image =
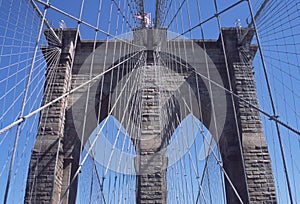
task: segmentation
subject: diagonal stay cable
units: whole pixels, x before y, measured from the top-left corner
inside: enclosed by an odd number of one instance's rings
[[[55,36],[55,41],[58,42],[59,45],[61,45],[61,41],[60,39],[55,32],[49,23],[46,18],[43,18],[43,14],[40,10],[39,8],[34,1],[35,0],[29,0],[33,7],[36,11],[40,18],[41,17],[43,19],[44,23],[48,28],[53,36],[54,38]]]
[[[219,12],[217,0],[214,0],[214,5],[216,14],[216,18],[218,26],[219,31],[220,33],[220,37],[222,48],[226,70],[226,77],[229,83],[228,82],[228,87],[230,91],[233,91],[232,83],[231,85],[232,78],[230,74],[228,59],[227,52],[226,54],[226,49],[224,35],[223,35],[221,22]],[[244,178],[247,178],[246,170],[245,165],[245,161],[243,153],[243,148],[241,140],[241,134],[239,130],[240,129],[240,125],[238,121],[237,110],[236,105],[234,102],[234,96],[232,95],[230,95],[231,99],[231,105],[233,109],[234,120],[235,124],[238,141],[239,147],[239,152],[241,156],[243,172]],[[250,202],[249,196],[249,192],[248,183],[247,179],[245,180],[246,184],[245,190],[246,196],[246,201]]]
[[[197,170],[196,166],[193,161],[192,158],[192,156],[190,150],[188,151],[190,152],[188,152],[190,160],[191,160],[194,171],[197,177],[198,178],[199,178],[200,178],[199,173]],[[189,106],[184,98],[182,98],[182,99],[184,103],[187,108],[191,113],[193,112],[191,103],[190,106]],[[206,199],[202,189],[202,179],[200,183],[199,184],[199,179],[198,180],[197,178],[199,188],[200,189],[199,193],[202,193],[204,199]],[[179,124],[181,125],[181,123],[179,119],[179,117],[176,113],[176,118]],[[166,66],[166,64],[163,60],[162,59],[162,64],[165,64],[164,66]],[[182,94],[180,90],[178,93],[181,94]],[[203,136],[205,137],[205,136],[201,130]],[[207,165],[207,164],[208,163],[204,164]],[[203,174],[202,177],[203,179]]]
[[[170,0],[170,1],[166,14],[165,14],[163,22],[162,21],[161,26],[163,26],[165,24],[166,20],[171,8],[172,2],[174,0]]]
[[[121,128],[118,128],[118,132],[117,132],[115,137],[116,137],[112,147],[112,152],[110,153],[107,166],[106,166],[104,175],[105,177],[108,172],[108,169],[110,165],[110,163],[112,160],[113,155],[116,148],[118,138],[119,138],[121,132]],[[125,119],[125,115],[124,113],[121,119],[120,124],[121,125],[122,125]],[[129,113],[131,114],[134,109],[133,105],[135,104],[133,103],[132,102]],[[127,102],[124,109],[127,110],[130,104],[130,103]],[[139,78],[136,79],[134,79],[139,81],[139,79],[141,74],[139,72],[138,75]],[[132,89],[136,86],[133,86],[132,87],[130,92],[131,92],[135,89]],[[124,87],[127,85],[125,84],[123,87]],[[137,86],[138,85],[140,84],[135,85]],[[126,81],[125,83],[127,83]],[[139,70],[140,72],[140,69]],[[122,94],[122,91],[121,92]],[[132,93],[131,94],[132,96]]]
[[[169,29],[171,24],[172,24],[174,20],[178,14],[179,12],[182,8],[186,0],[183,0],[180,5],[176,12],[172,18],[170,22],[167,27],[167,29]]]
[[[75,20],[79,23],[81,23],[93,29],[113,38],[121,41],[122,42],[129,44],[136,47],[144,47],[132,43],[122,39],[110,33],[103,30],[98,27],[94,26],[87,22],[64,11],[48,3],[46,3],[40,0],[34,0],[42,4],[46,7],[54,10],[66,16]]]
[[[3,119],[5,115],[7,115],[12,107],[14,107],[14,106],[21,97],[23,95],[21,94],[16,98],[15,98],[14,102],[12,102],[10,106],[9,106],[5,112],[3,112],[2,117],[1,115],[0,120],[2,120]],[[3,142],[6,138],[7,137],[9,132],[5,132],[7,133],[1,138],[0,145],[1,146]],[[40,75],[44,69],[44,67],[41,67],[40,71],[38,72],[37,76],[41,76]],[[30,97],[31,98],[34,91],[38,86],[36,86],[32,93],[27,97],[29,101]],[[39,69],[40,65],[37,65],[35,69],[34,68],[33,72],[37,69]],[[43,77],[39,77],[41,78],[38,83],[39,84],[43,81]],[[18,116],[17,116],[13,119],[16,120],[18,119]],[[33,82],[36,77],[35,77],[32,80]],[[30,112],[34,109],[32,108],[31,108]],[[26,79],[22,79],[21,81],[22,81]],[[44,89],[39,89],[42,91]],[[47,86],[45,89],[46,90],[47,90]],[[1,101],[1,97],[0,99]],[[37,64],[37,61],[36,62]],[[36,99],[37,101],[37,98]]]
[[[222,14],[235,7],[241,3],[245,1],[246,0],[241,0],[237,2],[220,11],[214,15],[210,17],[209,17],[203,21],[192,27],[180,34],[171,40],[177,39],[181,36],[183,36],[187,33],[190,32],[200,26],[206,23],[215,18],[217,17],[215,16]]]
[[[130,23],[128,19],[118,4],[115,0],[112,0],[112,1],[115,5],[120,13],[122,17],[126,22],[126,23],[129,27],[131,30],[133,27]],[[98,24],[97,27],[99,27]]]
[[[222,89],[228,93],[232,95],[237,99],[242,102],[253,108],[269,118],[269,120],[272,120],[276,122],[286,128],[300,136],[300,130],[298,130],[294,128],[285,122],[280,120],[276,117],[275,117],[271,114],[267,112],[255,105],[243,98],[239,96],[232,91],[229,90],[220,84],[210,79],[204,75],[200,73],[195,70],[193,70],[194,73],[202,77],[206,80],[209,81],[216,86]],[[180,63],[177,59],[174,58],[173,60],[174,60],[179,63]],[[181,63],[182,67],[183,66],[188,66],[186,65]]]
[[[95,31],[93,42],[93,47],[91,63],[90,68],[89,77],[89,81],[92,77],[92,73],[94,68],[94,64],[96,45],[98,33],[99,32]],[[85,133],[86,119],[87,117],[88,101],[90,93],[90,88],[91,84],[88,85],[86,100],[85,105],[84,118],[83,125],[83,129],[81,139],[82,142]],[[98,169],[95,160],[95,156],[93,152],[91,152],[92,158],[94,162],[95,165],[94,166],[96,172],[97,180],[100,186],[103,185],[101,182],[99,175]],[[102,0],[99,1],[96,23],[97,28],[99,25],[101,12],[102,4]],[[84,144],[81,144],[80,150],[81,152],[83,147],[82,145]],[[104,203],[106,203],[105,198],[103,195]],[[88,141],[90,145],[90,137]],[[93,177],[92,180],[93,182]],[[92,189],[92,186],[91,187]],[[91,192],[92,194],[92,191]]]
[[[104,121],[100,129],[98,130],[96,135],[85,156],[80,163],[79,166],[76,171],[70,183],[66,189],[64,193],[61,197],[60,204],[62,203],[66,195],[66,194],[75,180],[79,173],[83,165],[87,159],[94,146],[95,145],[98,138],[100,134],[100,133],[103,129],[108,121],[109,117],[107,117]],[[108,114],[108,115],[112,115],[111,114],[115,108],[120,98],[126,87],[126,85],[131,78],[132,76],[132,74],[131,74],[126,81],[125,84],[120,92],[120,93]],[[139,62],[144,54],[144,52],[141,53],[140,58],[136,64],[136,66],[132,69],[136,69],[137,67],[138,62]]]
[[[47,12],[47,8],[45,8],[43,14],[39,27],[39,31],[37,36],[36,39],[33,57],[32,58],[31,64],[28,75],[27,76],[27,80],[22,101],[21,109],[19,113],[19,117],[22,118],[25,110],[26,102],[30,84],[32,76],[36,58],[42,33],[44,22],[45,17]],[[10,181],[12,172],[17,149],[18,142],[21,131],[21,125],[22,124],[18,123],[15,140],[14,143],[14,147],[11,159],[8,176],[7,175],[7,180],[4,198],[4,203],[6,204],[7,202],[10,186]],[[49,2],[49,0],[46,1]]]
[[[122,64],[128,61],[135,56],[144,51],[142,50],[136,53],[128,58],[125,59],[121,62],[117,64],[106,70],[98,75],[87,81],[83,83],[77,87],[64,94],[50,102],[46,104],[32,112],[22,117],[16,121],[5,127],[0,130],[0,134],[2,134],[4,132],[21,123],[27,119],[53,104],[58,101],[65,97],[66,97],[71,94],[83,87],[93,82],[98,79],[105,74]]]
[[[271,104],[273,115],[273,117],[277,118],[277,113],[274,101],[270,83],[269,79],[265,62],[265,58],[264,58],[261,44],[259,35],[257,31],[257,28],[254,15],[253,12],[252,5],[250,0],[247,0],[251,16],[253,23],[254,28],[256,32],[255,31],[256,38],[258,45],[259,52],[261,59],[264,75],[267,86],[268,93]],[[293,198],[290,181],[287,169],[287,166],[285,156],[283,149],[282,138],[279,126],[279,122],[275,120],[275,124],[277,132],[278,139],[280,147],[281,157],[282,157],[283,165],[285,173],[286,181],[289,195],[290,203],[293,204]]]
[[[244,203],[243,202],[241,199],[239,194],[238,193],[236,188],[233,184],[231,180],[226,171],[221,163],[222,163],[216,154],[212,147],[212,144],[206,137],[205,135],[204,138],[210,149],[210,153],[211,151],[217,162],[224,174],[226,178],[233,190],[240,202],[240,203]],[[185,105],[189,112],[191,112],[191,108],[188,105],[185,99],[182,96],[182,99]],[[178,92],[181,96],[182,94],[182,93],[178,88]],[[201,128],[197,122],[197,125],[200,130]],[[179,118],[177,114],[175,115],[177,115],[176,119],[179,120]]]
[[[91,144],[89,141],[89,147],[87,152],[85,156],[82,160],[77,170],[70,183],[64,192],[64,193],[60,201],[60,203],[63,202],[65,196],[72,184],[78,175],[83,165],[94,147],[94,146],[96,143],[100,134],[100,133],[106,125],[108,121],[109,117],[107,117],[103,122],[103,123],[99,129],[98,129],[95,137],[92,142]],[[118,102],[121,97],[120,97],[124,91],[127,86],[127,84],[132,76],[131,74],[130,76],[125,83],[125,84],[114,104],[111,109],[108,113],[108,115],[111,115],[114,109],[115,109]],[[103,179],[101,186],[103,186],[103,184],[104,180]],[[142,54],[140,58],[144,55]],[[103,193],[102,189],[101,192]],[[135,63],[138,64],[138,63],[139,62]],[[105,201],[105,198],[104,199]]]

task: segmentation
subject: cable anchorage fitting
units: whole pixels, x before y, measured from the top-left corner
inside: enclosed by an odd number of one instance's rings
[[[217,164],[218,164],[223,167],[223,163],[222,160],[217,160]]]
[[[272,115],[274,116],[270,116],[269,119],[270,120],[274,120],[275,121],[280,117],[277,115]]]
[[[20,115],[19,120],[21,120],[21,122],[25,121],[27,119],[23,116],[21,116]]]
[[[44,9],[47,9],[51,7],[51,3],[48,3],[47,5],[46,3]]]

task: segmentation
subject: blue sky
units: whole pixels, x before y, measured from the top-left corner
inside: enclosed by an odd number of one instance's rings
[[[1,128],[17,119],[21,104],[23,91],[29,67],[36,35],[38,31],[38,18],[32,14],[32,9],[25,1],[13,0],[13,7],[9,8],[9,1],[4,2],[0,1],[0,28],[0,45],[1,49],[0,70],[0,109],[2,117],[0,121]],[[300,71],[293,64],[299,65],[298,55],[288,53],[299,53],[299,36],[295,35],[297,39],[286,39],[281,37],[288,35],[292,31],[283,25],[278,29],[278,33],[268,36],[266,32],[271,33],[278,28],[273,28],[261,26],[262,40],[265,51],[267,65],[269,69],[269,76],[278,113],[281,119],[299,130],[299,109],[300,99],[298,91]],[[23,199],[24,183],[28,172],[22,167],[27,165],[30,157],[30,150],[33,144],[34,140],[38,115],[35,115],[23,125],[22,135],[18,147],[16,164],[14,165],[13,186],[10,196],[11,203],[18,203]],[[273,160],[274,174],[277,180],[277,189],[280,203],[288,203],[286,188],[279,151],[274,124],[263,116],[263,120],[265,133]],[[295,155],[299,154],[300,145],[298,136],[281,127],[289,168],[289,172],[296,188],[300,188],[299,184],[300,176],[299,170],[300,164]],[[45,64],[42,53],[39,51],[32,84],[30,88],[26,111],[26,114],[39,107],[43,85]],[[1,181],[0,192],[4,192],[7,176],[8,163],[11,153],[15,127],[6,134],[1,134],[0,143],[0,183]],[[249,16],[246,1],[221,15],[221,25],[227,27],[234,26],[236,19],[241,19],[242,26],[246,26],[246,20]],[[271,113],[270,103],[266,90],[261,63],[257,56],[254,62],[254,68],[261,108]],[[183,5],[182,14],[184,20],[177,19],[177,25],[171,26],[170,30],[179,33],[198,23],[197,7],[193,4],[189,8],[191,23],[187,19],[187,7]],[[52,5],[66,11],[75,17],[79,16],[80,0],[51,0]],[[64,15],[49,9],[47,16],[48,21],[56,28],[60,20],[64,20],[67,27],[77,27],[77,22]],[[83,20],[95,26],[98,6],[96,1],[90,1],[85,4],[83,12]],[[107,32],[110,6],[110,1],[103,0],[100,22],[100,28]],[[218,38],[219,34],[217,22],[214,18],[203,26],[206,38]],[[214,15],[215,11],[213,1],[200,1],[202,18],[204,20]],[[93,39],[95,31],[82,24],[81,29],[81,35],[83,39]],[[145,0],[145,12],[151,12],[153,18],[155,11],[155,0]],[[219,11],[237,1],[222,1],[218,0]],[[113,35],[121,34],[121,26],[117,31],[116,26],[111,26],[110,31]],[[192,38],[200,38],[200,31],[198,27],[192,33]],[[297,45],[291,47],[286,46],[288,50],[281,49],[280,45],[287,45],[290,41]],[[115,5],[112,11],[114,17],[118,14]],[[99,34],[98,39],[106,39],[107,35]],[[111,25],[116,25],[117,18],[112,18]],[[117,129],[117,122],[108,123]],[[46,40],[42,38],[40,44],[46,44]],[[134,178],[129,178],[130,183],[134,184]],[[83,203],[85,195],[78,199]],[[109,194],[111,190],[109,187],[105,193]],[[112,178],[116,174],[112,173],[108,176]],[[89,183],[88,178],[82,177],[88,181],[80,181]],[[188,162],[188,157],[184,157],[184,161]],[[86,189],[79,189],[85,194]],[[176,9],[172,6],[171,13]],[[287,59],[291,64],[284,63]],[[177,7],[181,1],[176,1]],[[105,185],[110,185],[108,179]],[[4,199],[0,195],[0,202]],[[296,200],[300,202],[299,195]],[[127,28],[125,32],[131,31]],[[297,192],[293,191],[296,197]],[[9,23],[5,22],[9,18]],[[279,36],[277,40],[274,36]],[[283,59],[278,62],[278,58]],[[91,160],[87,163],[91,165]],[[13,66],[14,62],[18,65]],[[190,37],[188,33],[186,37]],[[172,176],[171,172],[168,176]]]

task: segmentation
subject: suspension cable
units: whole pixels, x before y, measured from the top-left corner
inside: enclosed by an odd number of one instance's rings
[[[251,1],[249,0],[247,0],[251,16],[253,24],[255,30],[256,38],[258,45],[260,56],[262,63],[264,74],[267,85],[268,92],[271,103],[273,113],[273,117],[276,118],[278,117],[276,111],[275,104],[273,100],[273,97],[271,88],[268,75],[264,57],[263,54],[261,45],[260,40],[259,33],[258,35],[255,19],[252,8]],[[278,138],[280,146],[281,155],[282,157],[283,163],[288,189],[290,199],[290,203],[293,204],[293,199],[290,181],[287,169],[287,166],[285,158],[284,152],[281,135],[279,126],[278,121],[275,120],[275,122],[277,133]]]
[[[21,108],[19,115],[20,118],[23,118],[23,114],[25,109],[26,101],[30,83],[37,54],[39,44],[43,28],[44,22],[45,17],[47,12],[47,8],[44,9],[43,17],[40,24],[39,32],[37,36],[36,42],[34,50],[34,54],[32,58],[31,64],[27,80],[26,86],[24,91],[23,100]],[[10,164],[9,170],[6,187],[4,198],[4,203],[6,204],[7,202],[10,185],[11,174],[13,169],[14,162],[16,154],[18,142],[21,130],[21,124],[19,123],[17,127],[13,151]],[[47,3],[49,3],[49,0],[47,0]]]

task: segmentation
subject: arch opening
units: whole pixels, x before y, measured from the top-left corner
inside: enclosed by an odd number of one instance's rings
[[[85,198],[87,194],[92,200],[100,203],[104,203],[112,199],[119,200],[126,200],[131,203],[135,202],[136,179],[134,165],[135,149],[129,134],[119,121],[112,115],[108,115],[105,119],[101,121],[88,138],[85,143],[82,154],[81,159],[89,154],[87,159],[81,170],[78,180],[78,186],[77,201],[81,203],[85,203],[84,197]],[[131,188],[125,189],[124,184],[125,180],[130,187]],[[91,149],[91,146],[95,139],[95,143]]]
[[[218,165],[218,162],[222,161],[221,156],[218,150],[217,143],[211,133],[199,119],[190,113],[180,123],[175,130],[172,136],[168,147],[166,153],[168,157],[167,182],[168,189],[167,196],[167,203],[225,203],[224,179],[223,174]]]

